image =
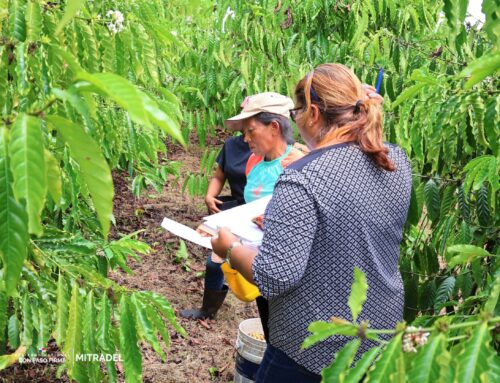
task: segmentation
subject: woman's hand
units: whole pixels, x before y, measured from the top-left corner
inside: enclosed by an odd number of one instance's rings
[[[220,210],[217,205],[219,205],[223,203],[223,202],[219,200],[215,197],[208,195],[207,195],[205,199],[205,202],[208,209],[211,214],[217,213],[221,211]]]
[[[378,101],[381,105],[382,103],[383,105],[384,99],[381,95],[377,93],[375,88],[373,86],[365,84],[363,84],[363,89],[365,93],[365,98],[366,100],[370,99]]]
[[[213,235],[203,229],[203,223],[196,228],[196,232],[198,232],[201,236],[206,237],[212,237]]]
[[[239,240],[235,235],[233,235],[227,228],[223,228],[218,231],[218,236],[214,236],[211,241],[212,247],[213,252],[225,260],[227,251],[232,243]]]

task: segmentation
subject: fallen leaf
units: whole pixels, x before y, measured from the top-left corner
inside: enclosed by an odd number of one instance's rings
[[[209,324],[203,320],[201,319],[199,319],[198,322],[204,327],[208,330],[212,329],[211,328]]]

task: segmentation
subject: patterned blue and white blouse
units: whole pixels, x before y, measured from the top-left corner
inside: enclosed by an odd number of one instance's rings
[[[350,339],[339,336],[330,338],[306,350],[301,350],[300,345],[309,334],[307,327],[311,322],[320,320],[329,321],[333,316],[351,320],[348,302],[355,265],[365,273],[368,281],[367,300],[357,321],[368,320],[371,328],[390,328],[403,318],[404,291],[398,265],[403,226],[406,220],[409,205],[412,183],[411,167],[406,154],[397,146],[388,144],[389,154],[396,167],[396,171],[390,172],[381,169],[353,143],[343,143],[316,150],[288,166],[280,176],[265,215],[265,230],[262,245],[253,265],[253,277],[262,295],[269,299],[270,311],[269,327],[271,344],[280,349],[302,366],[317,374],[332,361],[334,354]],[[363,342],[360,351],[365,351],[374,344]]]

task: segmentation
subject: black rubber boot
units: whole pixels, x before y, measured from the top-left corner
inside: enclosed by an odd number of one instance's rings
[[[191,309],[181,310],[179,314],[182,317],[192,319],[204,319],[208,318],[210,319],[214,318],[219,309],[224,301],[228,291],[228,287],[224,285],[222,290],[219,291],[206,289],[204,290],[202,307],[199,309]]]

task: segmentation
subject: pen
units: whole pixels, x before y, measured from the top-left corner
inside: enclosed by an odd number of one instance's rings
[[[377,93],[379,93],[382,82],[384,71],[384,70],[382,67],[379,71],[377,79],[376,90]]]

